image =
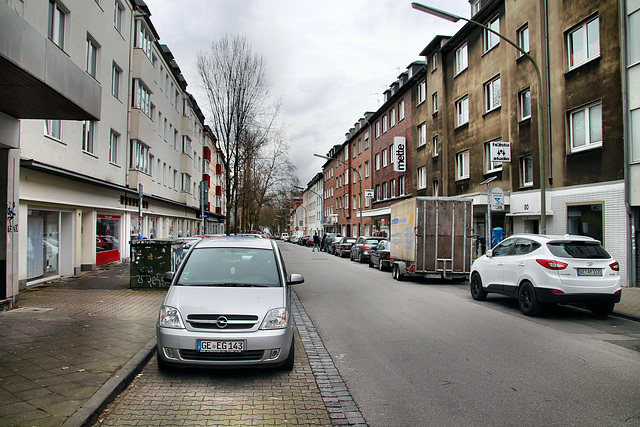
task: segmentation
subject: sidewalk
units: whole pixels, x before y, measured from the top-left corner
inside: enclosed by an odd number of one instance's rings
[[[165,294],[165,290],[129,290],[129,264],[114,264],[98,270],[60,279],[22,292],[19,297],[19,308],[0,314],[0,426],[82,426],[94,422],[104,403],[110,402],[130,381],[155,350],[154,323]],[[640,321],[640,288],[624,288],[622,300],[616,307],[614,314]]]

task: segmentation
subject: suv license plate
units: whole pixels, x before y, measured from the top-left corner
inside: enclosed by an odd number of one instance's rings
[[[241,352],[245,350],[245,341],[207,341],[197,340],[197,350],[203,352]]]
[[[577,271],[578,276],[602,276],[602,269],[596,269],[590,268],[592,269],[586,268],[582,268]]]

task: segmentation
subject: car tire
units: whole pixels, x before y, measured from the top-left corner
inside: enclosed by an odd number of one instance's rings
[[[470,285],[470,290],[472,298],[477,301],[483,301],[487,298],[487,293],[482,287],[482,281],[480,276],[478,273],[474,273],[471,278]]]
[[[524,315],[529,316],[535,316],[541,313],[542,305],[538,302],[534,286],[529,282],[524,282],[520,287],[518,295],[518,300],[520,309]]]
[[[601,304],[593,305],[589,307],[590,311],[592,312],[594,316],[599,317],[605,317],[609,315],[613,312],[615,304],[616,303],[603,303]]]
[[[369,268],[373,268],[375,267],[371,260],[371,258],[368,263]]]
[[[392,268],[392,277],[397,281],[401,281],[404,279],[404,275],[400,273],[400,272],[399,268],[397,264],[394,264]]]
[[[362,254],[360,252],[358,255],[358,260],[357,258],[358,263],[362,263],[363,262],[362,258]]]
[[[353,256],[353,252],[352,250],[349,256],[350,261],[353,261],[354,260]]]
[[[294,366],[295,358],[295,341],[293,338],[290,347],[289,354],[285,362],[280,368],[283,371],[289,372],[293,370]]]

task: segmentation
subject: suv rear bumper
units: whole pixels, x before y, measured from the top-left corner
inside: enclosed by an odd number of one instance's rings
[[[536,295],[539,302],[545,304],[551,303],[570,304],[581,304],[590,305],[606,303],[618,303],[621,299],[621,293],[614,294],[592,293],[566,294],[554,294],[551,289],[537,288],[536,291]]]

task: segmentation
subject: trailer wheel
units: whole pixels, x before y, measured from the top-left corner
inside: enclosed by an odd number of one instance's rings
[[[400,273],[400,270],[398,265],[396,264],[394,264],[392,268],[392,277],[397,281],[401,281],[404,279],[404,275]]]

